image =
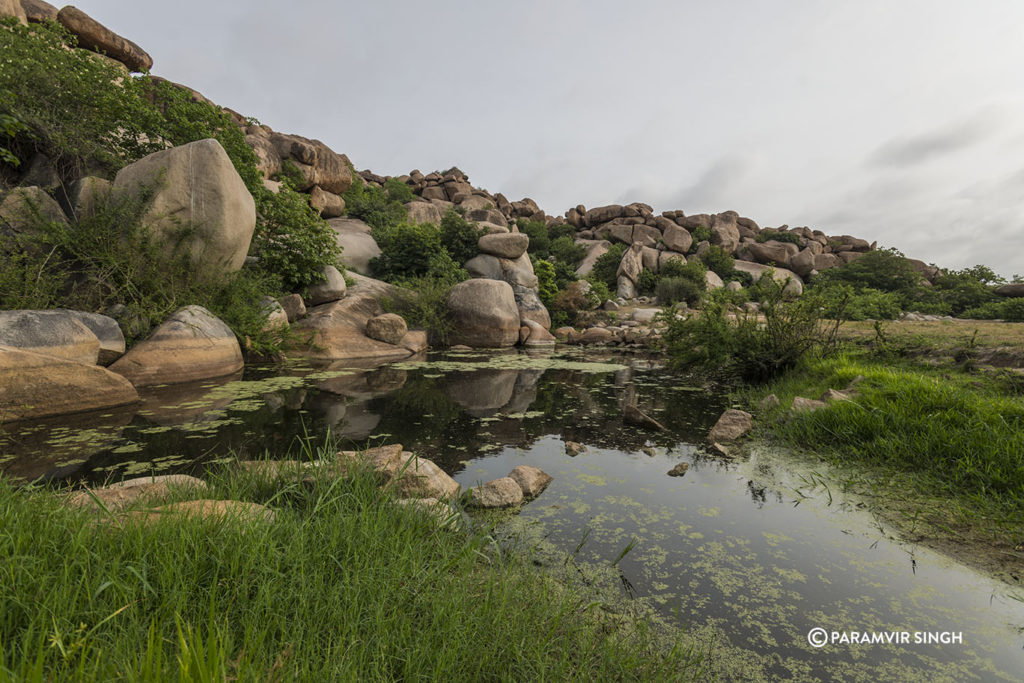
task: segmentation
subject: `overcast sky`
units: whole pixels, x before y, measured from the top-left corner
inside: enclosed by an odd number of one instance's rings
[[[1006,276],[1024,272],[1024,3],[1020,0],[614,0],[524,0],[265,2],[80,0],[79,8],[149,51],[154,73],[191,86],[211,99],[280,130],[321,139],[363,169],[390,175],[460,166],[474,184],[516,200],[528,195],[553,216],[573,206],[644,201],[658,210],[683,209],[687,214],[735,210],[764,226],[805,225],[833,234],[850,234],[900,249],[908,255],[954,269],[984,262]]]

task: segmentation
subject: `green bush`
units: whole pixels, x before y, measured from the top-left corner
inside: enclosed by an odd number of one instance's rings
[[[590,279],[589,283],[591,287],[587,295],[593,307],[600,307],[604,302],[613,298],[612,292],[604,282]]]
[[[1024,322],[1024,298],[1009,298],[984,304],[980,306],[963,311],[961,317],[975,319],[999,319],[1012,322]]]
[[[370,232],[383,254],[371,260],[370,265],[375,277],[389,281],[395,281],[426,276],[430,272],[433,258],[443,252],[447,254],[442,248],[439,229],[431,224],[416,225],[403,222],[391,227],[375,227]]]
[[[730,320],[726,315],[728,308],[728,294],[722,290],[711,293],[699,314],[680,319],[673,315],[666,315],[667,327],[664,337],[672,365],[710,374],[741,378],[748,381],[764,381],[779,375],[810,354],[829,352],[835,349],[838,328],[842,315],[834,322],[828,323],[822,318],[820,298],[808,294],[795,301],[785,301],[781,285],[764,283],[770,290],[761,300],[760,311],[764,321],[757,314],[743,313]]]
[[[558,262],[570,266],[574,269],[579,266],[585,257],[586,253],[586,248],[582,245],[575,244],[572,237],[566,236],[560,236],[551,240],[549,250],[550,257],[554,259]]]
[[[516,220],[516,224],[520,232],[528,235],[529,239],[528,253],[539,259],[544,259],[548,258],[551,241],[546,225],[543,221],[533,221],[526,219],[520,218]]]
[[[855,289],[868,288],[885,292],[895,292],[905,296],[912,297],[922,278],[913,268],[909,260],[898,251],[893,249],[868,251],[861,257],[847,264],[821,272],[817,279],[822,284],[836,282],[850,285]]]
[[[421,329],[427,331],[429,343],[433,345],[447,345],[449,336],[454,327],[454,323],[447,305],[447,296],[454,282],[447,279],[430,276],[406,279],[400,292],[386,297],[382,301],[382,306],[387,312],[396,313],[403,317],[410,329]]]
[[[636,289],[638,294],[647,296],[653,294],[656,286],[661,278],[651,270],[644,268],[639,275],[636,284]]]
[[[669,305],[684,302],[691,306],[698,306],[704,294],[704,287],[695,283],[691,279],[684,277],[663,277],[657,282],[654,291],[660,305]]]
[[[814,292],[821,297],[823,304],[823,316],[834,318],[845,312],[846,319],[856,321],[871,319],[878,320],[891,320],[897,318],[902,311],[901,300],[898,294],[866,288],[856,291],[848,285],[832,284],[827,287],[816,288]]]
[[[549,309],[553,308],[556,297],[559,291],[555,281],[555,266],[549,261],[541,259],[534,262],[534,270],[538,280],[538,294],[543,304]]]
[[[359,177],[354,177],[352,185],[343,195],[346,205],[346,215],[366,222],[371,228],[380,230],[394,227],[407,220],[408,212],[403,204],[391,198],[386,190],[365,184]]]
[[[594,266],[588,278],[592,282],[601,282],[612,291],[615,291],[617,287],[617,278],[616,274],[623,255],[627,247],[622,243],[612,245],[608,252],[607,252],[596,259]]]
[[[711,230],[707,226],[701,225],[696,226],[696,227],[688,229],[693,239],[690,249],[688,253],[694,253],[701,242],[706,241],[710,241],[712,236]]]
[[[387,195],[389,200],[404,204],[415,200],[415,196],[411,188],[403,182],[395,178],[388,178],[385,182],[383,188]]]
[[[713,245],[710,248],[701,258],[707,269],[718,274],[725,281],[733,279],[732,275],[735,271],[734,264],[735,260],[729,253],[719,246]]]
[[[453,261],[459,264],[463,264],[477,255],[480,234],[474,225],[465,219],[456,211],[449,209],[442,218],[441,227],[441,243],[450,255]]]
[[[755,242],[762,243],[772,240],[780,242],[786,242],[794,244],[798,246],[802,246],[802,237],[796,233],[779,231],[767,229],[758,233],[755,238]]]

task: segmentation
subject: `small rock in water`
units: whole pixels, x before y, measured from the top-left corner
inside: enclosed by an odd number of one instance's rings
[[[586,450],[585,446],[577,442],[571,441],[565,441],[565,450],[567,455],[574,457]]]
[[[472,488],[470,490],[470,499],[468,505],[474,507],[491,509],[509,507],[523,503],[523,492],[519,485],[513,478],[503,477]]]
[[[722,414],[708,435],[708,442],[712,443],[724,441],[734,441],[746,435],[753,428],[753,420],[752,415],[744,411],[733,409],[729,409]]]
[[[525,497],[532,498],[537,496],[545,490],[552,480],[552,477],[539,468],[526,465],[521,465],[516,467],[509,473],[508,477],[515,481],[519,486]]]
[[[730,449],[724,445],[716,442],[711,442],[708,447],[708,451],[712,454],[727,458],[732,458],[733,455]]]
[[[667,431],[666,427],[656,420],[647,415],[641,411],[636,406],[628,405],[623,408],[623,417],[626,423],[647,428],[651,428],[663,431]]]
[[[674,467],[667,473],[669,476],[678,477],[685,475],[689,467],[689,464],[685,462],[681,462]]]

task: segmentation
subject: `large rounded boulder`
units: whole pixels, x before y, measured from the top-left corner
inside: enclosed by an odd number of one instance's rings
[[[134,347],[109,368],[124,377],[137,387],[159,384],[174,384],[230,375],[242,369],[244,362],[237,339],[229,327],[203,307],[192,305],[177,311],[145,340]]]
[[[519,340],[520,316],[512,286],[508,282],[481,278],[474,278],[455,285],[448,294],[447,304],[452,316],[454,327],[449,339],[453,345],[461,344],[473,347],[504,347],[513,346]]]
[[[119,171],[114,182],[114,191],[140,194],[148,188],[153,188],[154,195],[142,223],[170,249],[184,236],[184,243],[197,267],[210,272],[235,271],[241,268],[248,252],[256,221],[255,203],[224,149],[215,139],[205,139],[149,155]]]

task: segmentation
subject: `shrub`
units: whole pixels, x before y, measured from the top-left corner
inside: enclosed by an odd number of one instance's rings
[[[701,258],[707,269],[718,274],[725,281],[732,279],[731,276],[735,270],[734,265],[734,258],[722,248],[713,244],[710,248]]]
[[[809,294],[793,302],[784,301],[781,285],[774,284],[761,302],[762,322],[757,314],[743,313],[732,319],[727,318],[727,293],[720,290],[711,294],[698,316],[691,315],[681,319],[671,314],[664,316],[668,325],[664,336],[671,361],[674,365],[717,375],[736,377],[749,381],[763,381],[781,374],[810,353],[834,351],[841,314],[835,322],[826,323],[821,316],[821,300]]]
[[[636,287],[638,293],[642,295],[649,295],[653,294],[656,286],[661,278],[657,274],[650,270],[645,268],[640,273],[637,280]]]
[[[558,288],[555,282],[555,266],[549,261],[541,259],[534,262],[534,267],[535,273],[538,279],[538,294],[543,304],[549,309],[554,306],[555,298],[558,293]]]
[[[905,296],[912,296],[922,278],[913,268],[910,262],[899,251],[892,249],[868,251],[861,257],[845,265],[823,271],[818,278],[821,283],[838,282],[851,285],[855,289],[868,288],[885,292],[895,292]]]
[[[370,265],[375,277],[389,281],[396,281],[426,276],[431,270],[432,258],[444,251],[441,242],[440,233],[437,227],[431,224],[416,225],[403,222],[391,227],[373,227],[371,234],[381,250],[382,254],[370,261]]]
[[[441,243],[456,263],[463,264],[478,254],[477,244],[480,236],[479,232],[473,224],[466,220],[456,211],[449,209],[442,218],[441,227]]]
[[[415,196],[412,190],[408,185],[396,178],[388,178],[385,182],[383,188],[387,195],[389,200],[404,204],[414,200]]]
[[[446,302],[448,293],[454,283],[447,279],[434,277],[420,277],[406,280],[400,293],[382,299],[382,306],[386,311],[401,315],[410,328],[424,329],[427,333],[430,344],[446,345],[454,324]]]
[[[1012,322],[1024,322],[1024,298],[1011,298],[998,301],[989,302],[980,306],[966,310],[961,314],[963,318],[978,319],[1000,319]]]
[[[689,230],[693,240],[690,249],[688,253],[694,253],[696,250],[700,242],[706,241],[710,241],[712,234],[710,229],[707,226],[699,225]]]
[[[823,316],[835,318],[845,310],[846,319],[856,321],[869,319],[882,320],[891,320],[897,318],[902,310],[900,298],[898,294],[871,289],[862,289],[856,293],[850,285],[832,284],[831,286],[814,289],[815,293],[820,296],[823,303]]]
[[[769,230],[763,230],[756,235],[755,242],[762,243],[772,240],[780,242],[786,242],[794,244],[798,246],[802,246],[802,237],[796,233],[783,231]]]
[[[520,232],[527,234],[530,240],[528,252],[537,258],[545,260],[548,256],[551,242],[546,225],[543,221],[533,221],[526,219],[520,218],[516,220],[516,224]]]
[[[602,255],[596,260],[593,268],[588,278],[593,282],[601,282],[613,292],[617,286],[617,278],[616,274],[623,255],[626,249],[626,245],[620,243],[612,246],[609,251]]]
[[[365,222],[373,229],[381,230],[397,226],[407,220],[408,214],[407,210],[403,204],[390,198],[388,192],[384,189],[368,185],[359,178],[354,176],[353,183],[343,196],[346,204],[346,214]]]
[[[603,281],[589,280],[591,287],[587,295],[591,304],[590,307],[595,308],[601,306],[604,302],[613,298],[612,293],[608,286]]]
[[[570,236],[560,236],[550,241],[549,253],[551,257],[560,263],[568,265],[574,269],[579,266],[585,257],[586,251],[583,245],[576,244]]]
[[[684,302],[691,306],[698,306],[704,294],[704,287],[695,283],[691,279],[683,277],[663,277],[658,281],[654,291],[660,305],[669,305]]]

